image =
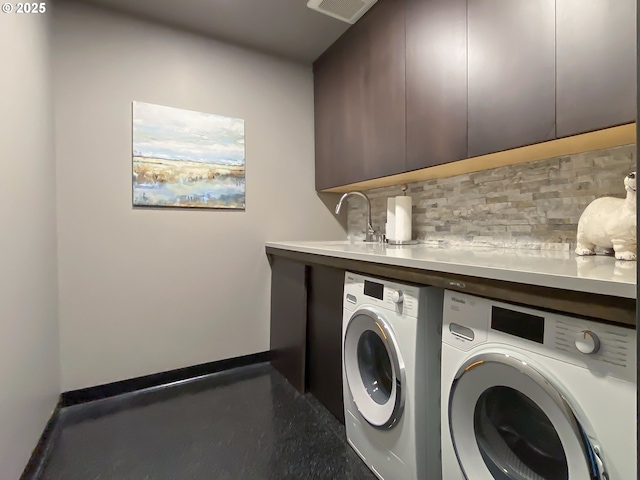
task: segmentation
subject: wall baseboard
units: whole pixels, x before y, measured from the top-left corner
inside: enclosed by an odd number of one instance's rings
[[[59,398],[58,403],[49,420],[46,425],[44,430],[19,480],[35,480],[40,478],[45,463],[50,453],[53,446],[61,431],[60,424],[60,411],[61,407]]]
[[[61,393],[60,404],[62,408],[146,389],[160,387],[178,382],[184,381],[234,368],[265,362],[271,360],[271,353],[267,351],[218,361],[201,364],[120,381]]]
[[[19,480],[36,480],[40,478],[44,466],[56,440],[62,431],[61,412],[63,408],[154,388],[161,388],[170,386],[180,382],[185,382],[209,375],[240,367],[272,361],[272,352],[266,351],[233,358],[162,372],[82,389],[65,392],[60,395],[58,403],[41,436]]]

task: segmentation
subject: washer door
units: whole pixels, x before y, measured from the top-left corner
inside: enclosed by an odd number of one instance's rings
[[[365,307],[356,311],[349,319],[344,336],[343,347],[343,362],[347,384],[357,408],[364,419],[373,426],[380,428],[392,428],[401,417],[404,406],[404,393],[405,377],[404,366],[392,328],[384,317],[372,308]]]
[[[449,399],[449,426],[454,447],[460,467],[469,480],[588,480],[601,478],[602,464],[568,403],[549,381],[527,363],[510,354],[488,353],[471,359],[459,370],[453,383]]]

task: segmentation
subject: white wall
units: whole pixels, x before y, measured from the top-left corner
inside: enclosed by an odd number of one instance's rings
[[[264,250],[264,240],[347,238],[344,228],[331,212],[337,198],[332,195],[330,207],[325,206],[314,190],[313,96],[311,68],[83,5],[58,3],[53,24],[54,90],[56,113],[62,390],[69,390],[269,349],[270,268]],[[246,211],[134,209],[131,204],[131,102],[135,100],[237,117],[245,119],[247,182]]]
[[[48,15],[1,14],[0,19],[0,37],[2,68],[0,81],[0,212],[0,479],[15,480],[19,477],[56,404],[60,386],[56,252],[55,170],[54,159],[52,98],[50,84]]]

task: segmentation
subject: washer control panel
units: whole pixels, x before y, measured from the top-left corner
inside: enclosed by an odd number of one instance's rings
[[[349,272],[345,273],[345,284],[343,302],[344,308],[353,309],[360,305],[367,304],[374,305],[378,307],[393,311],[400,314],[414,317],[418,317],[418,307],[420,291],[420,287],[411,285],[401,284],[391,281],[362,276],[362,275]]]
[[[500,344],[537,353],[575,365],[593,369],[605,374],[627,379],[635,378],[636,350],[636,333],[635,329],[612,325],[591,320],[504,303],[453,291],[446,291],[444,299],[443,320],[443,342],[464,351],[468,351],[482,344]]]
[[[583,358],[592,361],[602,362],[608,365],[625,369],[635,365],[636,333],[633,329],[598,323],[577,318],[555,315],[554,321],[550,323],[551,343],[556,351],[569,353],[573,357]]]

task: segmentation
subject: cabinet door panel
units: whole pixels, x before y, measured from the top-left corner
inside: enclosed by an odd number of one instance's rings
[[[468,126],[469,156],[476,156],[555,139],[555,0],[468,0]]]
[[[414,170],[466,158],[467,154],[467,0],[407,0],[406,13],[406,72],[407,170]]]
[[[355,159],[349,139],[350,132],[347,127],[353,107],[347,103],[352,99],[348,93],[349,61],[345,49],[334,49],[330,55],[326,55],[314,63],[315,154],[315,169],[316,189],[320,190],[340,185],[354,182],[363,176],[364,169],[360,157]]]
[[[380,0],[370,11],[331,46],[314,64],[316,136],[316,189],[322,189],[402,172],[405,167],[405,35],[404,0]]]
[[[557,121],[558,137],[562,137],[635,121],[636,115],[636,0],[558,0],[557,5]]]
[[[344,280],[344,271],[337,269],[316,265],[310,265],[309,270],[307,344],[307,368],[308,390],[331,412],[344,424],[344,409],[342,385],[342,323],[343,309],[342,304]]]
[[[361,132],[358,138],[365,166],[365,179],[375,178],[402,172],[405,170],[406,141],[405,76],[405,0],[380,0],[372,10],[359,21],[362,22],[355,62],[359,65],[357,90],[362,94],[362,116],[353,119],[355,124],[360,126]],[[363,57],[358,63],[357,57]]]
[[[299,392],[304,393],[305,389],[306,328],[307,320],[306,265],[274,256],[271,263],[271,273],[270,349],[273,354],[272,364]]]

